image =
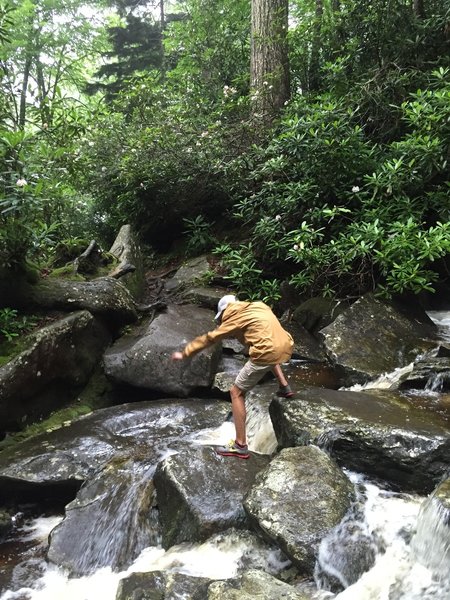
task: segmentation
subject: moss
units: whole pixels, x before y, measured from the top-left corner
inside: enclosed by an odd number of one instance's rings
[[[85,387],[75,400],[69,405],[64,408],[54,412],[50,416],[43,420],[29,425],[24,429],[18,432],[13,433],[0,442],[0,451],[17,443],[34,437],[40,434],[54,430],[68,425],[73,421],[98,409],[107,407],[111,405],[111,385],[106,378],[100,367],[93,375]]]
[[[61,267],[56,268],[49,273],[49,277],[56,278],[68,278],[77,281],[85,281],[85,277],[82,276],[74,272],[73,264],[69,263]]]

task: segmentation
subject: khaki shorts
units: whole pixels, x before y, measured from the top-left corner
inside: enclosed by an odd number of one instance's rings
[[[266,373],[272,369],[274,365],[258,365],[249,360],[243,367],[238,374],[234,383],[240,390],[244,391],[248,391],[254,387],[263,377]]]

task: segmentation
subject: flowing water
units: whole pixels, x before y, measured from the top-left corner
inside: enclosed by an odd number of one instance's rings
[[[314,581],[298,583],[299,592],[303,589],[313,600],[450,600],[450,513],[432,496],[426,498],[415,495],[394,493],[366,480],[359,474],[347,473],[355,485],[358,500],[352,512],[321,543]],[[166,551],[157,545],[145,548],[126,571],[114,572],[106,566],[85,577],[70,577],[61,569],[47,563],[45,557],[49,532],[62,520],[62,516],[54,515],[27,519],[18,514],[14,536],[7,542],[0,545],[0,600],[98,600],[115,600],[119,580],[131,573],[163,570],[216,579],[232,578],[247,568],[261,568],[275,575],[287,568],[289,564],[280,552],[269,547],[249,532],[231,532],[214,536],[204,544],[182,544]],[[248,406],[249,445],[252,450],[270,454],[276,447],[276,441],[267,412],[250,394]],[[354,582],[353,559],[340,550],[355,544],[365,544],[366,551],[373,554],[374,565]],[[234,435],[234,425],[228,420],[220,428],[200,431],[191,438],[195,444],[223,444]],[[295,380],[311,383],[311,377],[316,378],[316,384],[328,387],[339,387],[329,371],[317,371],[312,377],[306,366],[295,370]],[[410,391],[419,403],[425,398],[424,408],[434,408],[439,413],[443,395],[436,390]],[[365,387],[394,389],[405,369],[387,375]],[[432,313],[432,317],[442,329],[442,337],[450,341],[450,313]],[[334,581],[343,591],[332,591]]]

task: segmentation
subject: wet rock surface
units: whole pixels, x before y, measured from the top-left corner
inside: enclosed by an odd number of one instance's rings
[[[69,571],[73,575],[86,575],[102,567],[109,567],[113,570],[119,570],[128,566],[144,548],[158,543],[158,531],[156,513],[152,510],[153,488],[151,476],[155,468],[154,461],[136,457],[127,459],[114,458],[93,478],[84,484],[73,501],[66,506],[64,520],[51,532],[47,559]]]
[[[275,542],[303,573],[312,574],[320,541],[342,519],[349,508],[353,497],[353,485],[328,455],[315,446],[308,447],[283,449],[257,477],[254,485],[244,500],[244,507],[251,523],[265,538]]]
[[[277,383],[269,378],[246,396],[249,446],[268,455],[253,454],[248,461],[217,456],[211,447],[197,444],[199,430],[217,429],[230,415],[230,402],[203,400],[177,400],[172,397],[194,395],[197,388],[208,395],[217,366],[217,356],[207,351],[188,362],[173,365],[169,355],[195,336],[212,329],[216,298],[196,287],[196,302],[213,310],[189,306],[174,306],[151,322],[145,320],[108,350],[104,359],[119,375],[109,372],[111,380],[139,386],[139,398],[166,394],[168,398],[105,409],[0,452],[0,499],[38,500],[49,496],[67,504],[65,519],[52,531],[47,560],[65,568],[72,575],[85,575],[99,568],[126,569],[145,546],[157,546],[162,534],[167,560],[160,562],[167,571],[132,575],[121,581],[118,599],[178,598],[290,598],[297,600],[311,598],[304,585],[289,586],[256,568],[273,572],[266,549],[282,549],[295,564],[284,580],[298,581],[299,571],[310,580],[321,548],[334,555],[334,562],[322,561],[320,576],[338,591],[370,568],[379,549],[377,540],[352,521],[341,521],[352,501],[354,488],[337,464],[388,481],[400,489],[429,492],[449,470],[449,429],[444,423],[393,394],[377,395],[308,387],[294,360],[285,371],[298,396],[291,400],[275,399]],[[327,341],[328,354],[346,377],[364,380],[390,361],[398,366],[420,349],[429,329],[392,306],[386,308],[368,300],[363,311],[353,310],[360,323],[354,336],[351,319],[341,315],[345,328],[336,328]],[[213,582],[181,573],[184,563],[176,543],[189,549],[191,544],[227,536],[231,528],[251,527],[257,534],[240,528],[231,547],[245,545],[244,535],[258,539],[266,548],[263,560],[257,559],[254,540],[243,553],[234,579]],[[332,369],[319,344],[300,328],[296,332],[298,357],[317,363],[316,385],[339,387],[338,376],[331,381],[328,369]],[[432,512],[437,507],[438,525],[444,533],[442,555],[448,556],[448,487],[444,482],[433,495]],[[383,327],[398,318],[400,342],[387,338],[388,362],[379,356],[385,334],[366,325],[374,310]],[[241,347],[231,346],[233,365],[216,378],[217,393],[226,396],[236,368],[245,360]],[[191,273],[172,282],[178,300],[191,289],[197,276]],[[21,581],[37,581],[38,565],[27,574],[26,564],[17,571],[17,590]],[[365,340],[375,335],[371,351],[377,353],[372,372]],[[270,432],[261,424],[260,413],[266,414],[270,403]],[[427,519],[424,526],[431,530],[430,549],[439,537]],[[341,336],[339,351],[335,353],[329,339]],[[450,566],[445,563],[435,568],[446,577]],[[148,346],[139,346],[148,333],[152,340]],[[134,388],[115,386],[117,394]],[[347,345],[353,353],[347,362]],[[114,323],[124,322],[123,313]],[[200,262],[200,273],[207,264]]]
[[[268,464],[270,457],[253,453],[248,460],[218,456],[212,447],[199,448],[190,448],[187,452],[168,457],[158,465],[154,479],[162,529],[162,543],[165,548],[183,542],[203,541],[215,533],[231,528],[245,527],[247,523],[242,503],[244,496],[251,487],[257,473]]]
[[[320,583],[320,588],[330,590],[335,593],[339,593],[357,581],[363,574],[371,569],[375,563],[377,556],[385,551],[384,543],[380,536],[370,530],[357,500],[342,521],[325,536],[320,543],[314,575],[316,581]]]
[[[64,427],[22,442],[0,452],[0,494],[6,496],[16,493],[24,493],[36,483],[42,490],[46,486],[71,482],[81,483],[95,474],[113,458],[132,456],[139,452],[154,458],[155,464],[170,449],[197,430],[219,425],[230,411],[228,403],[193,399],[185,401],[167,399],[163,401],[141,402],[99,410]]]
[[[450,356],[432,357],[415,362],[412,372],[403,379],[399,387],[403,389],[413,388],[417,389],[424,388],[434,391],[450,391]]]
[[[210,388],[221,354],[221,345],[217,344],[184,361],[171,361],[171,354],[176,349],[182,349],[188,341],[214,328],[213,313],[208,310],[188,305],[186,306],[173,306],[150,322],[145,321],[131,333],[122,337],[107,350],[104,356],[104,366],[106,374],[117,382],[124,383],[166,394],[186,397],[199,388]]]
[[[207,597],[207,590],[210,583],[210,579],[199,577],[193,577],[185,574],[175,573],[169,573],[161,571],[157,571],[150,573],[135,573],[125,578],[120,580],[118,589],[115,600],[177,600],[185,598],[191,600],[205,600]]]
[[[159,533],[158,520],[153,509],[153,488],[152,479],[157,463],[168,454],[179,451],[185,452],[193,447],[189,439],[201,429],[219,425],[227,413],[227,404],[208,400],[169,401],[127,405],[101,410],[68,426],[20,444],[0,454],[0,487],[2,495],[10,500],[13,495],[37,499],[37,491],[53,497],[58,486],[66,489],[66,496],[76,496],[75,500],[67,505],[65,518],[52,533],[48,555],[49,560],[67,569],[72,574],[83,575],[103,566],[119,569],[129,565],[143,548],[156,542]]]
[[[339,464],[357,472],[362,472],[397,485],[402,489],[424,493],[430,492],[449,468],[450,430],[436,416],[421,410],[415,410],[406,402],[400,403],[397,396],[386,393],[380,396],[356,392],[311,388],[299,390],[295,398],[286,400],[274,399],[270,406],[271,418],[280,447],[299,446],[312,443],[324,448],[337,460]]]
[[[0,430],[6,431],[22,427],[24,422],[41,418],[73,399],[77,389],[87,382],[104,349],[110,341],[110,335],[104,326],[87,311],[77,311],[41,329],[31,336],[25,350],[0,369]]]
[[[319,335],[324,344],[329,358],[345,374],[345,385],[364,383],[384,373],[392,371],[413,361],[417,355],[438,344],[430,340],[435,337],[436,327],[424,311],[412,310],[404,306],[388,303],[375,298],[372,294],[367,294],[342,313],[328,326],[320,330]]]
[[[281,581],[269,574],[258,570],[250,570],[239,578],[226,581],[220,581],[212,583],[208,589],[207,600],[250,600],[278,600],[282,599],[291,600],[310,600],[311,597],[304,594],[298,591],[292,586]]]

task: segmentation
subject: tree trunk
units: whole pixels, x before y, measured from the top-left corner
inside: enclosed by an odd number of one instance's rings
[[[414,14],[420,19],[425,19],[426,16],[425,11],[424,0],[413,0],[413,6]]]
[[[319,89],[320,79],[319,73],[320,63],[321,30],[322,25],[323,9],[323,5],[322,0],[316,0],[315,19],[311,52],[309,74],[309,89],[312,91]]]
[[[252,0],[252,28],[250,73],[252,96],[252,109],[253,115],[265,123],[270,124],[289,97],[289,70],[287,40],[288,18],[288,0]]]
[[[32,59],[30,51],[27,48],[27,54],[25,62],[22,82],[20,98],[19,109],[19,115],[18,126],[20,130],[23,130],[25,126],[26,116],[27,97],[28,83],[29,82]]]

